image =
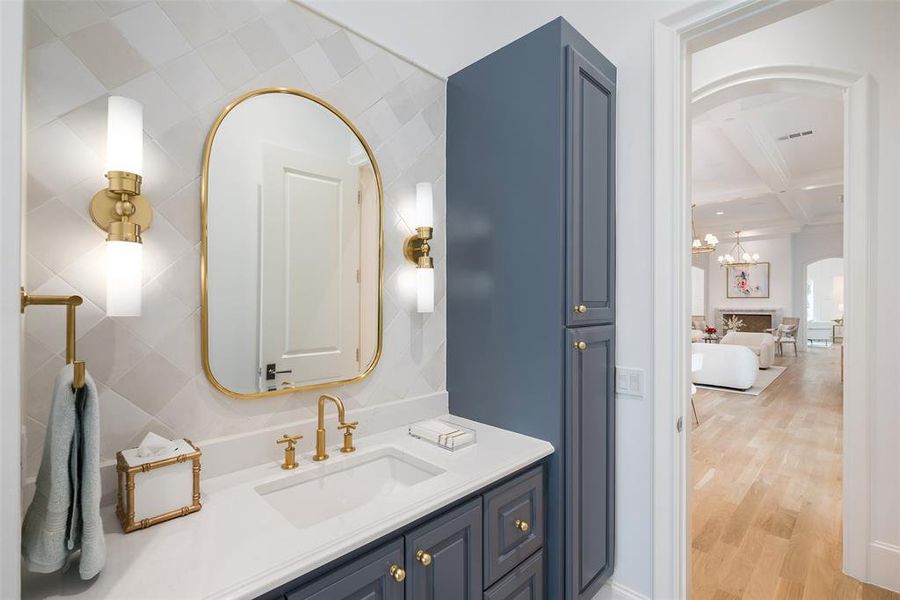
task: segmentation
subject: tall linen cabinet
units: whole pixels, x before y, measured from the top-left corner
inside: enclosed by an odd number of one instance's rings
[[[590,599],[612,573],[614,556],[615,398],[614,394],[615,318],[615,67],[561,17],[450,76],[447,99],[447,383],[452,413],[551,441],[556,450],[549,464],[547,486],[547,598]]]

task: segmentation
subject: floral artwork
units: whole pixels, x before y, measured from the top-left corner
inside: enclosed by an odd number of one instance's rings
[[[754,265],[741,267],[729,266],[726,271],[727,298],[769,298],[769,263],[758,263]]]

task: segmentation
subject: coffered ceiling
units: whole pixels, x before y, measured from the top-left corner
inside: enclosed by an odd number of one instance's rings
[[[840,93],[804,95],[782,93],[770,93],[743,98],[720,106],[693,118],[692,161],[692,194],[698,231],[720,233],[742,229],[752,235],[796,231],[807,225],[841,222],[843,207],[843,108]]]

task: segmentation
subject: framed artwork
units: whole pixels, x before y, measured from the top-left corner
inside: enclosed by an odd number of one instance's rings
[[[770,262],[761,262],[749,267],[736,267],[730,266],[726,268],[726,292],[727,298],[769,298],[769,279]]]

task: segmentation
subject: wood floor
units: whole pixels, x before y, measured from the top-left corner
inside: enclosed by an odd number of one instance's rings
[[[701,423],[692,430],[692,600],[770,599],[781,598],[817,600],[853,598],[876,599],[900,598],[897,594],[858,582],[841,573],[841,511],[842,395],[840,383],[840,346],[776,358],[776,363],[789,368],[760,395],[753,396],[700,389],[694,399]]]

